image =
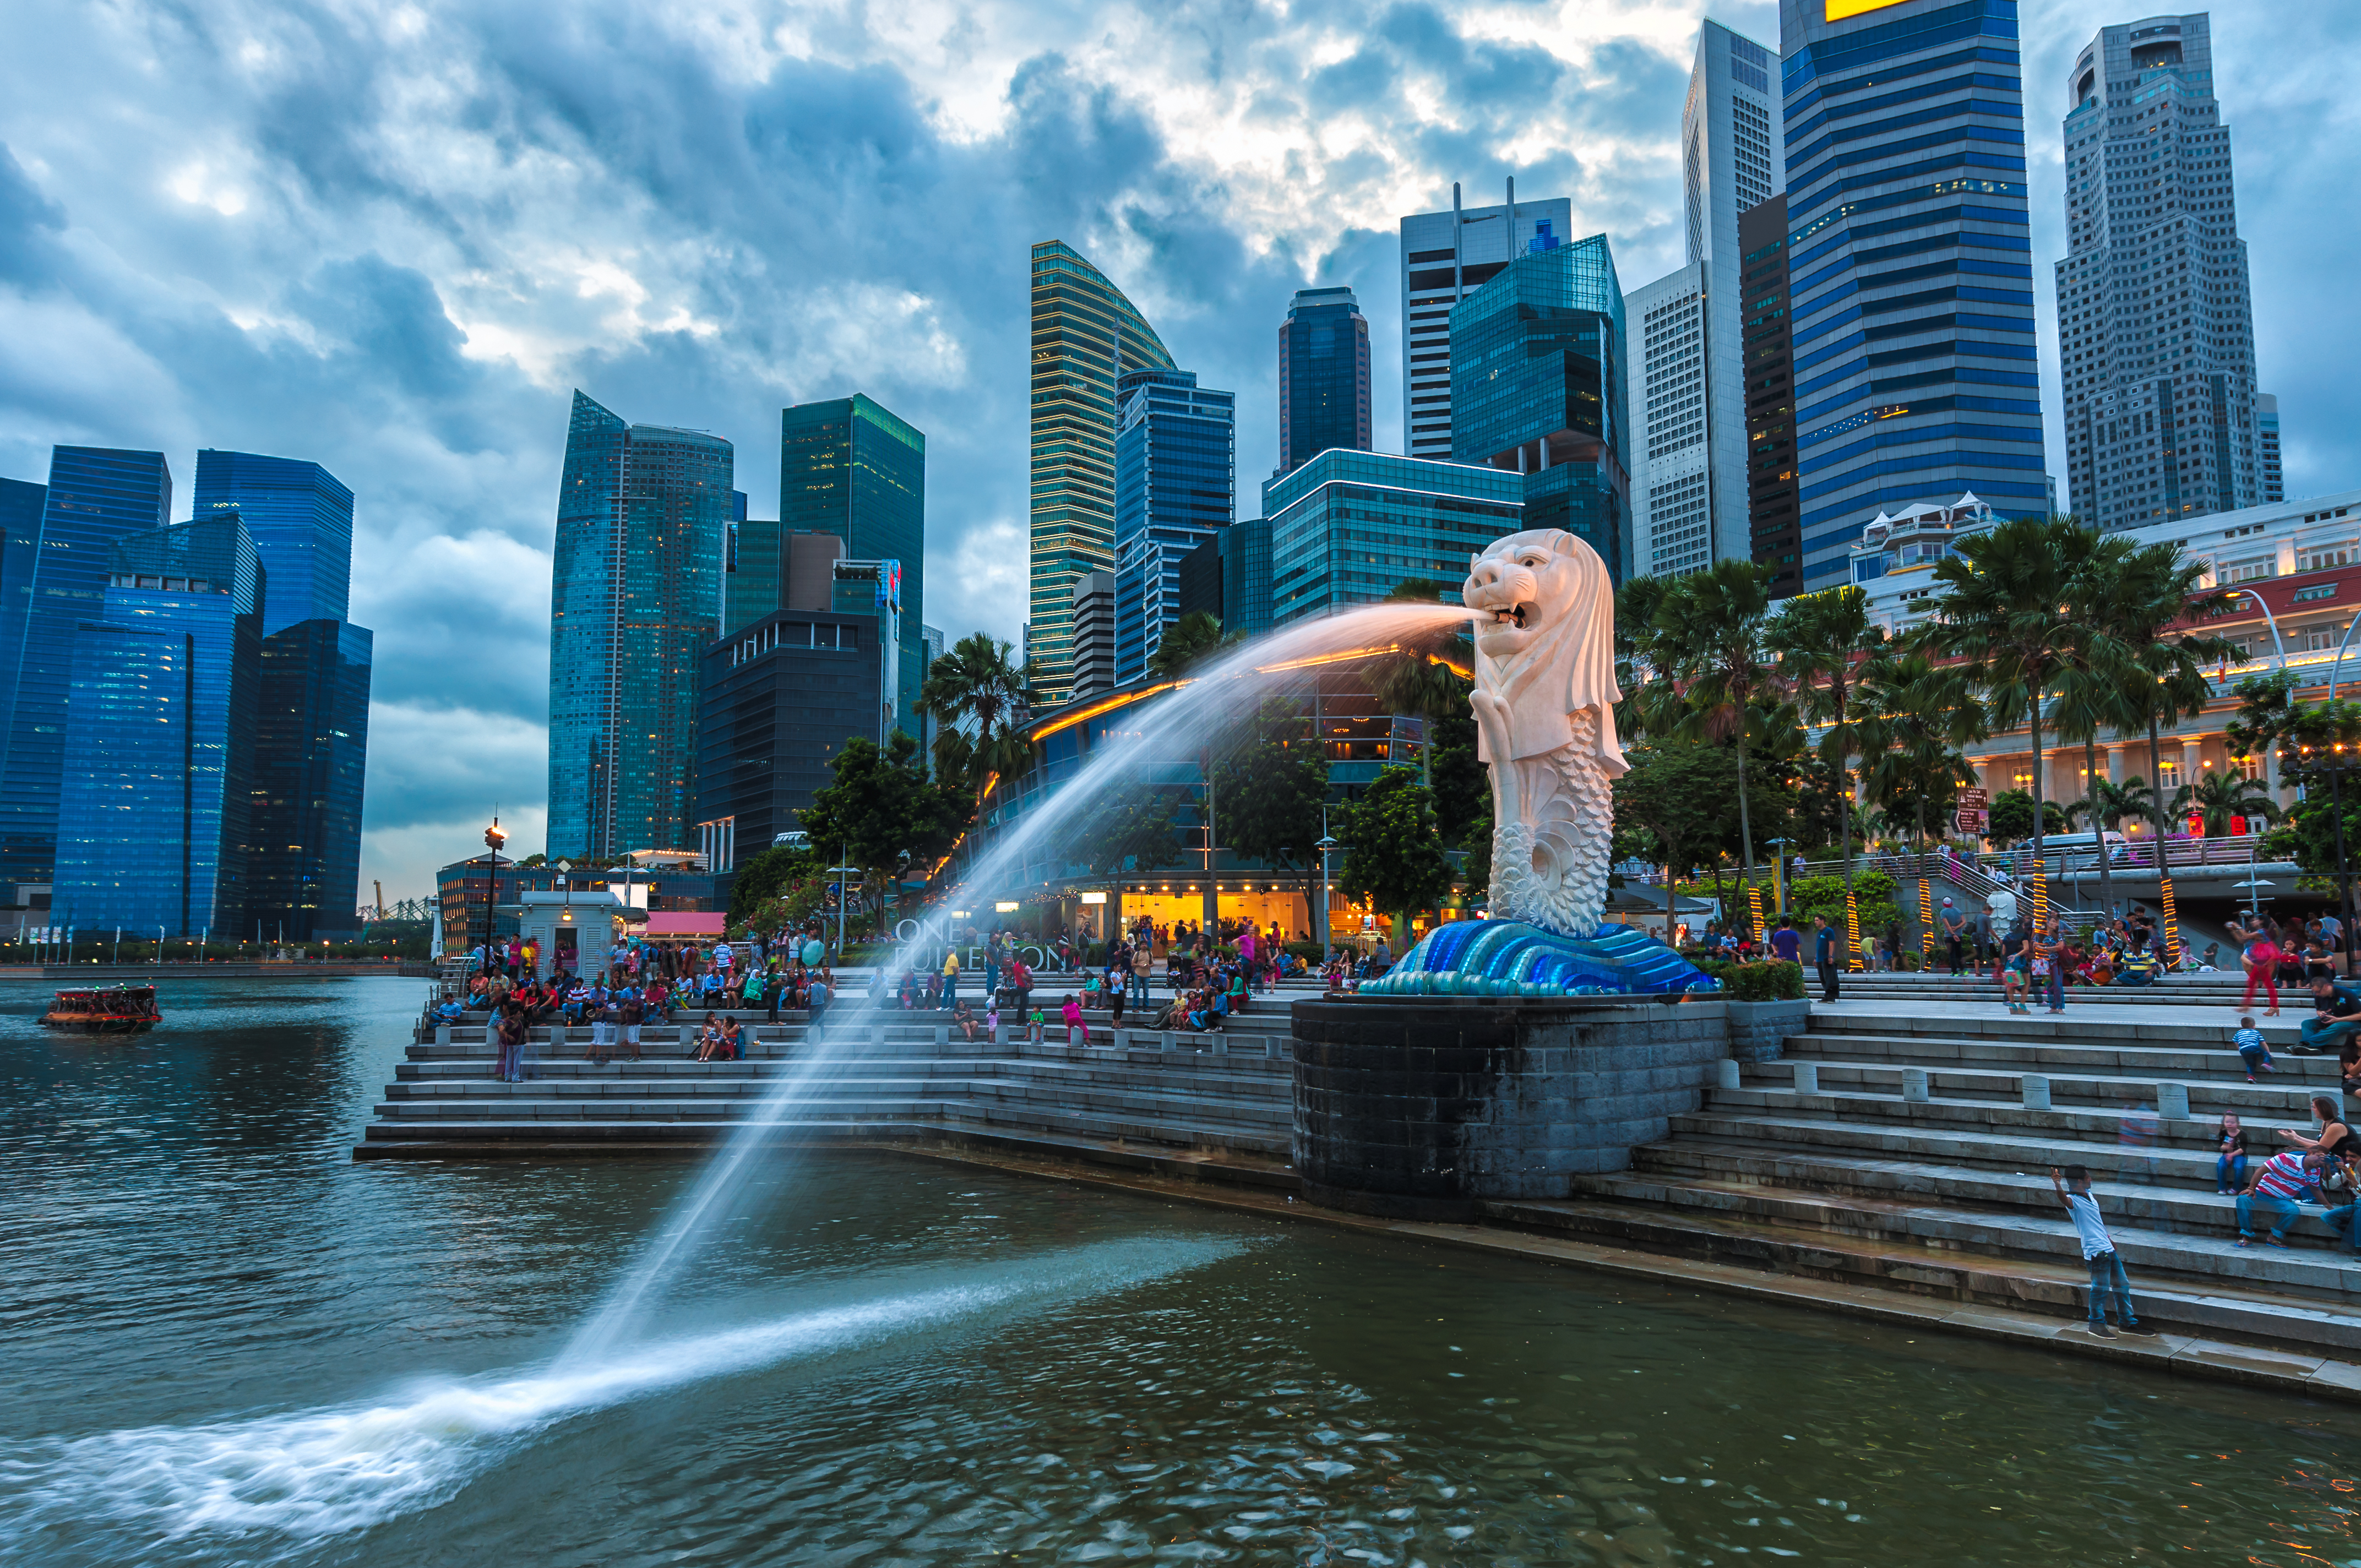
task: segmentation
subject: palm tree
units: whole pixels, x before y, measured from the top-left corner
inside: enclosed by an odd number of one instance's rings
[[[2009,519],[1961,542],[1932,572],[1942,590],[1935,602],[1928,639],[1944,652],[1960,658],[1993,727],[2003,731],[2027,726],[2032,751],[2033,849],[2037,863],[2041,860],[2045,824],[2044,706],[2053,684],[2069,663],[2069,651],[2081,633],[2072,619],[2077,570],[2088,558],[2095,537],[2068,517]]]
[[[1727,559],[1664,585],[1653,613],[1644,630],[1635,629],[1635,653],[1662,677],[1644,685],[1640,717],[1650,730],[1736,743],[1739,807],[1745,874],[1751,882],[1754,867],[1748,802],[1747,761],[1750,739],[1765,709],[1779,710],[1788,683],[1770,643],[1769,570],[1745,560]]]
[[[1960,671],[1938,661],[1916,643],[1888,644],[1865,663],[1859,673],[1861,751],[1868,762],[1864,783],[1871,798],[1889,809],[1906,797],[1913,804],[1920,853],[1930,836],[1926,816],[1927,797],[1939,784],[1972,784],[1976,776],[1958,749],[1985,737],[1982,707],[1972,700]]]
[[[1472,668],[1473,650],[1467,640],[1465,622],[1432,634],[1397,639],[1405,645],[1400,652],[1381,656],[1370,664],[1371,690],[1382,712],[1419,717],[1430,727],[1421,754],[1422,782],[1432,790],[1433,725],[1448,716],[1470,714],[1472,681],[1457,672]],[[1387,602],[1440,602],[1441,587],[1427,578],[1406,579],[1387,596]]]
[[[1863,751],[1859,724],[1860,672],[1856,661],[1875,652],[1886,640],[1883,629],[1868,620],[1866,593],[1857,587],[1848,586],[1788,599],[1769,623],[1769,641],[1780,659],[1783,674],[1795,685],[1802,715],[1810,722],[1826,726],[1817,750],[1840,780],[1838,806],[1843,879],[1849,901],[1853,894],[1851,828],[1853,783],[1851,758]]]
[[[2201,713],[2212,695],[2206,669],[2229,658],[2236,650],[2224,638],[2170,630],[2233,602],[2230,593],[2201,594],[2198,582],[2207,569],[2204,563],[2183,558],[2177,545],[2157,543],[2125,555],[2114,616],[2115,635],[2125,643],[2136,671],[2125,686],[2130,707],[2147,730],[2151,779],[2161,780],[2160,725]],[[2150,799],[2159,872],[2165,869],[2167,802],[2155,791]]]
[[[2139,689],[2140,676],[2121,621],[2126,605],[2125,565],[2134,547],[2122,535],[2098,538],[2077,565],[2069,587],[2070,631],[2051,706],[2051,722],[2061,740],[2080,740],[2083,745],[2086,801],[2097,777],[2096,736],[2103,726],[2121,732],[2138,721],[2138,708],[2127,695]],[[2111,868],[2102,838],[2096,861],[2103,909],[2114,911]],[[2066,808],[2070,827],[2076,807]]]
[[[2153,819],[2153,793],[2144,778],[2136,774],[2120,784],[2101,777],[2092,777],[2085,796],[2066,807],[2070,817],[2091,820],[2095,829],[2115,829],[2127,818]]]
[[[2210,773],[2193,784],[2184,784],[2175,794],[2171,806],[2176,818],[2193,813],[2202,817],[2208,838],[2227,834],[2234,816],[2270,822],[2279,813],[2265,786],[2235,771]]]
[[[1224,638],[1218,618],[1202,611],[1192,611],[1163,630],[1158,650],[1148,661],[1149,674],[1159,683],[1176,681],[1203,661],[1242,638]]]
[[[963,773],[974,782],[979,817],[987,783],[995,775],[1012,775],[1021,770],[1031,751],[1017,723],[1027,687],[1026,672],[1012,660],[1013,646],[979,632],[965,637],[932,663],[920,693],[920,704],[943,725],[936,743],[938,773],[949,779]]]

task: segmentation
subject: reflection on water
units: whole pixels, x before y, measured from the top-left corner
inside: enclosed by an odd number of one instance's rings
[[[661,1315],[660,1340],[566,1379],[538,1371],[694,1169],[684,1162],[351,1165],[347,1154],[398,1055],[420,982],[372,979],[217,996],[186,984],[167,991],[168,1027],[132,1043],[54,1038],[30,1025],[44,992],[0,992],[0,1559],[38,1563],[301,1561],[461,1563],[1145,1562],[1404,1563],[2361,1563],[2352,1530],[2353,1421],[2344,1411],[1953,1341],[1599,1281],[1576,1274],[881,1155],[829,1157],[720,1239]]]

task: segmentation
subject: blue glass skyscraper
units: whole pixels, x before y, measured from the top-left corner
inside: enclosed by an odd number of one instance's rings
[[[1970,490],[2004,514],[2040,514],[2048,503],[2030,261],[2017,5],[2012,0],[1782,0],[1783,90],[1803,589],[1847,580],[1849,548],[1878,512],[1918,502],[1948,505]]]
[[[1367,323],[1350,287],[1331,287],[1298,291],[1279,331],[1279,392],[1280,426],[1279,473],[1288,473],[1320,451],[1333,448],[1373,449],[1370,360]]]
[[[15,641],[0,649],[0,696],[6,698],[7,721],[0,743],[0,883],[49,884],[55,863],[59,801],[64,759],[66,715],[77,631],[82,621],[103,620],[112,548],[126,536],[169,524],[173,482],[161,453],[61,445],[54,450],[34,547],[0,549],[0,599],[15,627]]]
[[[197,521],[125,538],[112,550],[103,619],[80,624],[73,647],[60,789],[53,908],[60,923],[181,935],[235,928],[247,907],[251,794],[266,587],[254,545],[233,509]]]
[[[1199,387],[1194,372],[1148,368],[1118,377],[1115,452],[1116,637],[1115,680],[1119,685],[1139,678],[1159,646],[1163,630],[1178,620],[1180,560],[1233,520],[1235,500],[1235,393]]]
[[[1532,247],[1451,310],[1453,446],[1458,463],[1484,465],[1521,475],[1523,529],[1565,529],[1585,539],[1620,578],[1629,498],[1623,295],[1604,235],[1570,244]]]
[[[269,580],[265,636],[304,620],[348,620],[354,521],[354,493],[318,463],[237,452],[201,449],[197,456],[191,516],[199,521],[219,510],[236,509]]]
[[[263,641],[253,770],[253,852],[249,858],[247,921],[267,940],[306,941],[347,934],[355,928],[373,641],[371,631],[342,621],[313,618],[284,628]]]
[[[693,836],[699,658],[722,624],[726,529],[733,510],[733,446],[701,431],[631,425],[577,390],[574,399],[558,501],[554,551],[547,850],[552,858],[607,857],[641,850],[682,848]]]

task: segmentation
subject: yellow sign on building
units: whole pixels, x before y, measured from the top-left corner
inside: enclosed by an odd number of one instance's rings
[[[1826,0],[1826,21],[1832,23],[1857,16],[1903,4],[1905,0]]]

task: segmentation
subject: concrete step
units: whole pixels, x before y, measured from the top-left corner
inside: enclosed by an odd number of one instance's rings
[[[2339,1091],[2333,1074],[2326,1083],[2290,1072],[2265,1074],[2251,1085],[2239,1078],[2184,1076],[2174,1079],[2051,1070],[2038,1074],[2048,1080],[2053,1105],[2110,1111],[2117,1114],[2140,1107],[2155,1110],[2158,1081],[2179,1081],[2186,1087],[2193,1119],[2203,1122],[2209,1140],[2222,1113],[2236,1113],[2251,1133],[2258,1122],[2311,1127],[2310,1099],[2321,1092]],[[1792,1091],[1797,1059],[1812,1061],[1821,1091],[1899,1096],[1905,1066],[1924,1065],[1930,1098],[2020,1103],[2025,1072],[2010,1069],[1806,1057],[1743,1066],[1746,1086]]]
[[[1974,1099],[1931,1092],[1925,1102],[1905,1101],[1898,1092],[1848,1091],[1825,1074],[1819,1092],[1802,1096],[1791,1089],[1757,1087],[1711,1091],[1704,1109],[1727,1116],[1834,1116],[1850,1125],[1880,1124],[2028,1134],[2054,1139],[2117,1143],[2126,1113],[2143,1106],[2136,1097],[2118,1106],[2077,1107],[2054,1093],[2051,1110],[2029,1110],[2013,1099]],[[2153,1095],[2145,1102],[2147,1125],[2159,1146],[2215,1153],[2219,1122],[2213,1117],[2165,1118],[2155,1114]],[[2257,1110],[2255,1117],[2240,1116],[2252,1150],[2275,1152],[2290,1146],[2276,1135],[2283,1128],[2310,1134],[2317,1128],[2297,1103]]]
[[[1052,1087],[1019,1080],[880,1077],[820,1083],[796,1097],[794,1107],[936,1102],[980,1108],[1046,1109],[1115,1113],[1152,1118],[1163,1115],[1207,1117],[1265,1127],[1291,1125],[1291,1102],[1275,1097],[1150,1089],[1116,1083]],[[693,1102],[703,1114],[718,1104],[722,1115],[749,1115],[765,1102],[761,1089],[740,1080],[718,1080],[699,1082],[594,1081],[551,1084],[467,1080],[389,1085],[385,1104],[401,1107],[401,1114],[473,1114],[481,1107],[508,1108],[519,1115],[668,1114]]]
[[[1179,1124],[1088,1114],[1026,1114],[1011,1113],[917,1114],[905,1105],[881,1108],[873,1115],[856,1106],[815,1110],[762,1124],[785,1137],[805,1136],[893,1138],[916,1126],[1049,1134],[1066,1138],[1228,1152],[1272,1162],[1286,1158],[1288,1137],[1217,1124]],[[744,1123],[717,1116],[486,1116],[379,1117],[366,1131],[368,1141],[483,1143],[493,1142],[575,1144],[594,1141],[712,1141],[733,1135]]]
[[[2228,1049],[2232,1023],[2143,1016],[2135,1021],[2078,1013],[2012,1014],[1997,1007],[1980,1012],[1947,1007],[1872,1012],[1815,1008],[1807,1032],[1813,1036],[1872,1035],[2048,1041],[2102,1040],[2163,1047]],[[2274,1020],[2257,1015],[2257,1025],[2276,1054],[2299,1043],[2299,1017],[2290,1011]]]
[[[1615,1201],[1489,1204],[1487,1218],[1522,1228],[1606,1240],[1652,1252],[1746,1264],[1770,1270],[2079,1319],[2087,1315],[2088,1274],[2078,1256],[2056,1259],[1995,1256],[1884,1235],[1850,1236],[1830,1231]],[[2136,1260],[2151,1249],[2136,1234],[2111,1226],[2131,1279],[2135,1310],[2145,1323],[2169,1332],[2190,1332],[2350,1359],[2361,1346],[2361,1313],[2351,1310],[2349,1295],[2325,1295],[2297,1283],[2276,1288],[2212,1277],[2194,1283]]]
[[[2045,1176],[2051,1165],[2082,1164],[2098,1180],[2152,1175],[2156,1184],[2213,1190],[2215,1160],[2210,1152],[2165,1146],[2143,1149],[2065,1136],[2045,1136],[2037,1132],[1848,1123],[1821,1097],[1805,1097],[1791,1115],[1722,1113],[1711,1108],[1671,1120],[1671,1135],[1791,1150],[1806,1157],[1817,1155],[1882,1157],[1980,1169],[2003,1168]]]
[[[1822,1031],[1816,1023],[1810,1033],[1786,1036],[1782,1045],[1781,1059],[1837,1060],[1858,1064],[1884,1063],[1893,1067],[1965,1068],[2048,1075],[2057,1072],[2135,1079],[2245,1084],[2244,1061],[2220,1039],[2202,1047],[2190,1043],[2133,1041],[2090,1032],[2079,1037],[2070,1034],[2011,1037],[1977,1034],[1949,1037],[1931,1033],[1888,1034]],[[2340,1082],[2336,1058],[2273,1050],[2274,1077],[2281,1085],[2335,1091]]]

